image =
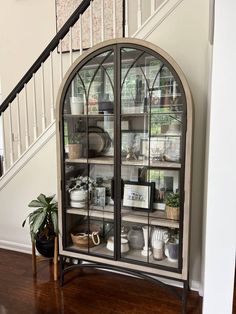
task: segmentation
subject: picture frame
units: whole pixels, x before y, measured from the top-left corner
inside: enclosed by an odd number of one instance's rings
[[[162,161],[179,162],[180,160],[180,137],[178,136],[162,136],[158,137],[150,137],[150,139],[146,138],[141,139],[141,148],[140,155],[141,155],[145,158],[151,157],[150,158],[151,160],[156,161]]]
[[[97,206],[102,207],[104,208],[106,203],[106,188],[104,187],[96,187],[94,192],[93,199],[93,205]]]
[[[131,208],[133,210],[152,212],[153,210],[153,195],[155,186],[155,182],[140,182],[126,181],[124,182],[123,191],[123,206]]]
[[[179,183],[180,177],[179,170],[163,170],[152,168],[145,167],[143,168],[139,168],[138,171],[139,182],[142,183],[147,182],[154,183],[153,202],[153,210],[165,210],[165,200],[166,194],[171,193],[175,193],[179,191]]]
[[[140,156],[141,148],[141,141],[148,138],[148,133],[145,132],[145,130],[127,130],[129,131],[123,130],[121,133],[121,149],[123,157],[127,155],[129,150],[129,148],[133,148],[135,154],[137,158]]]

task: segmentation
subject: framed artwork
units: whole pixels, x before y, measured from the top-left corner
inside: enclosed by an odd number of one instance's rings
[[[150,159],[158,161],[162,161],[179,162],[180,160],[180,137],[178,136],[162,136],[158,137],[151,137],[150,139],[146,138],[141,140],[141,153],[139,153],[147,159],[150,155]]]
[[[123,206],[126,207],[132,208],[134,210],[148,211],[152,211],[153,209],[153,195],[155,183],[151,183],[147,182],[143,183],[129,181],[125,181],[127,182],[124,182],[123,193]]]
[[[80,4],[81,4],[82,0],[55,0],[56,10],[56,28],[58,32],[71,15]],[[101,0],[93,0],[93,40],[94,44],[101,42]],[[104,19],[106,26],[104,32],[104,40],[113,39],[113,1],[108,0],[104,0]],[[82,24],[82,34],[83,32],[82,44],[84,49],[90,47],[90,7],[83,13]],[[115,0],[116,10],[116,37],[122,37],[123,11],[123,0]],[[72,44],[73,50],[79,50],[80,36],[79,20],[74,26],[72,30]],[[62,52],[69,52],[70,40],[69,35],[66,35],[62,42]]]
[[[106,195],[106,188],[104,187],[96,187],[94,193],[93,200],[93,204],[97,206],[103,207],[103,208],[105,207]]]
[[[133,130],[131,131],[122,131],[121,134],[121,145],[122,155],[125,156],[126,156],[128,152],[132,149],[137,158],[139,157],[141,150],[141,141],[148,138],[148,133],[145,132],[145,130]]]
[[[165,199],[167,194],[173,192],[175,193],[179,191],[179,171],[177,170],[158,170],[158,169],[143,167],[145,168],[139,168],[138,173],[139,178],[139,182],[142,183],[147,182],[154,183],[153,204],[153,209],[161,210],[165,210]]]

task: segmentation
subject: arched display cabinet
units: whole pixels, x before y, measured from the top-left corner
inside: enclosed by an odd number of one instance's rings
[[[59,251],[61,258],[62,281],[65,270],[63,261],[67,257],[89,262],[91,266],[117,269],[147,277],[151,275],[156,275],[181,281],[186,285],[188,280],[188,260],[191,158],[192,118],[192,101],[188,85],[182,71],[170,56],[159,48],[145,41],[130,39],[120,39],[102,43],[89,50],[74,62],[62,82],[57,103],[57,135],[59,183],[58,187],[60,236]],[[179,208],[169,208],[179,204]]]

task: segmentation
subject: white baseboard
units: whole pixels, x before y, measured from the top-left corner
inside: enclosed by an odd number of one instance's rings
[[[0,240],[0,248],[4,249],[9,250],[15,251],[23,253],[30,254],[32,253],[32,249],[31,245],[27,245],[20,243],[12,242],[10,241]]]

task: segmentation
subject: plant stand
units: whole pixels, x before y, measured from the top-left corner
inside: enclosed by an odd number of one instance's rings
[[[54,256],[51,258],[45,257],[41,255],[39,256],[36,255],[36,250],[35,241],[32,241],[32,264],[33,276],[36,277],[37,273],[37,263],[41,262],[42,261],[48,261],[53,260],[53,273],[54,281],[57,281],[58,277],[58,237],[56,236],[54,240]]]

